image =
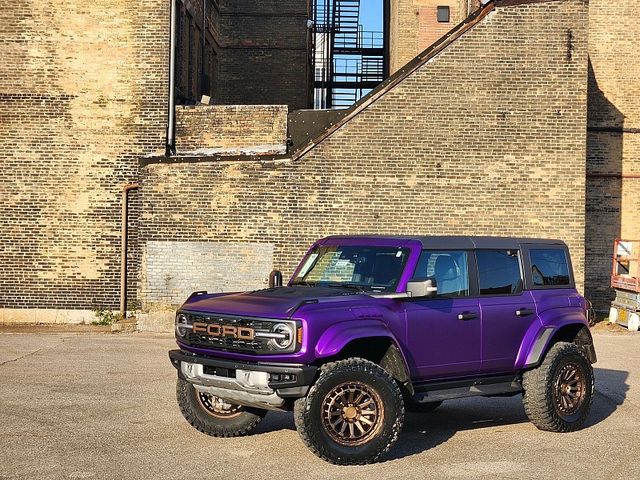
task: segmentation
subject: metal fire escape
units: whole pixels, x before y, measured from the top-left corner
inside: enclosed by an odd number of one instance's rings
[[[329,108],[347,108],[382,81],[386,78],[385,39],[383,32],[375,31],[365,31],[360,23],[360,0],[314,0],[313,22],[314,59],[314,105],[316,109]]]

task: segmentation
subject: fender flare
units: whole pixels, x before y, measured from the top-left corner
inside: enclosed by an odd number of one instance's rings
[[[374,320],[350,320],[342,322],[336,323],[324,331],[316,343],[315,350],[315,354],[316,358],[324,358],[333,356],[339,353],[346,345],[355,340],[377,337],[383,337],[387,338],[396,345],[398,344],[395,337],[383,322]]]
[[[554,340],[559,331],[565,327],[572,326],[579,328],[579,331],[586,329],[591,341],[591,336],[588,331],[588,327],[581,312],[573,311],[557,315],[548,315],[550,322],[545,322],[540,318],[530,326],[525,335],[519,349],[514,366],[517,370],[536,367],[540,364]],[[587,352],[590,362],[595,364],[596,358],[592,343]]]
[[[385,352],[381,352],[381,358],[379,365],[390,373],[411,395],[414,393],[411,381],[410,371],[404,354],[396,338],[383,322],[374,320],[364,320],[356,321],[350,320],[345,322],[341,322],[333,325],[324,332],[316,344],[315,353],[317,359],[328,358],[337,355],[353,341],[372,339],[383,339],[388,340],[390,345]]]

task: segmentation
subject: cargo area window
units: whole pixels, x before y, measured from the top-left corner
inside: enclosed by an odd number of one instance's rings
[[[533,285],[538,286],[549,286],[570,285],[569,267],[565,251],[562,249],[530,249],[531,272]]]

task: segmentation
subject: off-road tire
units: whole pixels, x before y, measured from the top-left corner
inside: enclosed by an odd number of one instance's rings
[[[583,349],[576,344],[564,342],[558,342],[549,350],[543,362],[538,367],[523,373],[523,402],[526,415],[533,424],[541,430],[555,432],[570,432],[580,429],[584,424],[589,412],[593,398],[594,376],[592,367]],[[575,412],[563,414],[558,398],[562,383],[561,379],[564,369],[577,367],[574,377],[580,375],[582,386],[578,388],[582,396],[580,401],[575,408]]]
[[[190,382],[178,378],[176,388],[177,400],[182,414],[189,424],[201,432],[214,437],[233,437],[246,435],[258,425],[266,414],[266,410],[237,406],[232,415],[216,415],[205,408],[198,397],[198,392]]]
[[[417,413],[429,413],[435,411],[438,407],[442,405],[442,401],[423,403],[416,402],[411,400],[405,402],[406,408],[407,411]]]
[[[297,430],[306,446],[319,457],[328,462],[341,465],[369,464],[376,461],[396,443],[404,421],[404,404],[401,392],[393,377],[377,364],[361,358],[352,358],[323,365],[318,379],[306,396],[297,400],[294,405],[294,419]],[[367,409],[374,408],[378,414],[368,433],[359,441],[364,443],[345,445],[332,438],[330,422],[324,421],[323,408],[327,406],[328,399],[342,388],[349,388],[349,385],[357,385],[371,394],[372,402],[378,407],[366,407]],[[361,418],[359,414],[353,421]],[[364,407],[360,412],[365,415]],[[343,405],[337,402],[333,405]]]

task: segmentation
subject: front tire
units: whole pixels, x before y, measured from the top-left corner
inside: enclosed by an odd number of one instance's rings
[[[296,427],[304,443],[319,457],[331,463],[343,465],[364,464],[375,462],[394,445],[397,440],[404,421],[404,406],[401,392],[392,376],[375,363],[359,358],[352,358],[327,364],[322,367],[320,376],[306,397],[296,400],[294,407],[294,418]]]
[[[535,369],[525,372],[523,376],[523,402],[526,414],[531,422],[539,429],[554,432],[570,432],[580,429],[584,424],[589,413],[593,397],[594,381],[593,369],[583,349],[574,343],[558,342],[550,349],[541,365]]]
[[[258,425],[266,414],[266,410],[251,408],[226,402],[219,398],[212,395],[200,392],[190,383],[179,378],[176,385],[177,400],[181,411],[185,419],[195,428],[201,432],[216,437],[232,437],[246,435]]]

